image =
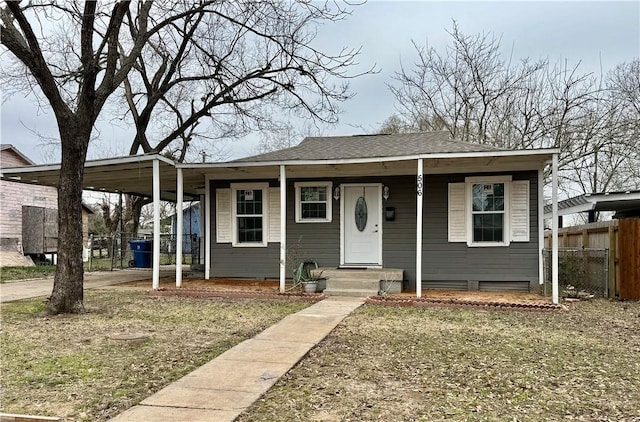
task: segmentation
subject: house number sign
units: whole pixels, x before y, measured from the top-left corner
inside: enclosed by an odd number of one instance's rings
[[[364,196],[358,197],[355,207],[355,221],[357,229],[362,233],[366,227],[368,214],[367,209],[367,205]]]
[[[423,192],[423,175],[418,175],[417,178],[417,185],[416,183],[417,194],[418,196],[422,196]]]

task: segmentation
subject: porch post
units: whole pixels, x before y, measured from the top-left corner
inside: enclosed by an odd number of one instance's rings
[[[554,304],[559,304],[559,294],[558,277],[559,273],[558,262],[558,251],[559,247],[558,242],[558,177],[558,154],[554,152],[552,162],[552,300]]]
[[[152,287],[155,290],[159,288],[159,277],[160,255],[160,179],[159,160],[155,159],[153,162],[153,264]]]
[[[544,183],[543,174],[544,166],[538,170],[538,191],[537,195],[538,201],[538,242],[539,252],[538,256],[539,262],[539,284],[544,285],[544,250],[545,246],[544,231]]]
[[[280,218],[280,283],[279,285],[281,294],[285,292],[286,270],[286,208],[287,204],[286,199],[287,199],[286,190],[286,172],[285,165],[280,165]]]
[[[207,281],[210,277],[211,251],[211,205],[210,182],[209,178],[205,176],[205,198],[204,202],[205,218],[204,217],[205,225],[205,231],[204,248],[205,252],[204,261],[204,277]]]
[[[183,235],[184,228],[183,227],[183,175],[182,168],[177,168],[177,184],[176,221],[176,287],[182,287],[182,262],[183,240],[184,236]]]
[[[422,294],[421,290],[422,270],[422,232],[423,210],[423,192],[424,188],[423,175],[423,159],[419,157],[417,164],[416,192],[417,198],[416,237],[416,297],[420,298]]]

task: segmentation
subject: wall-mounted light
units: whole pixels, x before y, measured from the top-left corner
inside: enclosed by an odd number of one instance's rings
[[[388,199],[390,195],[390,191],[389,187],[385,185],[383,188],[382,193],[382,197],[383,195],[384,200],[387,200]]]
[[[340,187],[336,187],[333,192],[333,197],[336,201],[337,200],[340,198]]]

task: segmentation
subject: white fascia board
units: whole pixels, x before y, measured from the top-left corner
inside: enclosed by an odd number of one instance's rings
[[[631,200],[640,200],[640,192],[631,192],[626,193],[611,193],[609,194],[605,193],[591,194],[585,197],[587,200],[593,202],[600,202],[598,203]]]
[[[175,163],[171,160],[161,155],[154,154],[152,155],[143,155],[133,156],[117,157],[105,159],[91,160],[86,160],[84,167],[87,168],[131,163],[152,162],[156,160],[160,161],[175,167]],[[52,164],[29,166],[6,168],[2,169],[3,173],[8,173],[11,175],[23,173],[54,171],[59,171],[61,167],[60,162],[55,164]]]
[[[559,153],[560,149],[552,149],[520,150],[469,152],[424,154],[400,156],[358,158],[333,159],[325,160],[301,160],[279,161],[237,162],[207,163],[175,164],[177,168],[188,168],[192,169],[203,168],[223,168],[246,167],[262,167],[286,165],[291,166],[321,165],[344,164],[357,164],[378,163],[394,161],[410,161],[420,159],[445,159],[468,158],[506,157],[515,156],[528,156],[551,155],[555,153]]]
[[[577,213],[585,212],[593,210],[595,207],[595,203],[589,202],[582,204],[564,208],[558,210],[558,216],[562,216],[569,215]],[[544,218],[552,218],[552,212],[544,212]]]

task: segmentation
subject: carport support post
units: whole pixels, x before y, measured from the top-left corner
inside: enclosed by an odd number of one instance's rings
[[[280,275],[279,286],[281,294],[285,292],[286,270],[286,197],[287,199],[286,190],[286,170],[284,165],[279,165],[280,175],[280,250]]]
[[[422,232],[423,210],[423,193],[424,189],[423,168],[423,159],[419,158],[417,164],[417,175],[416,184],[417,206],[416,233],[416,297],[420,298],[422,294],[421,290],[422,276]]]
[[[554,304],[559,304],[559,293],[558,278],[559,274],[558,251],[559,247],[558,240],[558,165],[558,154],[554,153],[552,160],[552,300]]]
[[[177,184],[176,213],[176,283],[176,287],[180,288],[182,285],[182,266],[183,234],[184,229],[183,226],[183,214],[182,210],[183,206],[183,175],[182,168],[177,168]]]
[[[159,288],[159,277],[160,255],[160,177],[159,160],[155,159],[153,162],[153,221],[153,269],[152,288],[155,290]]]
[[[204,276],[206,280],[210,279],[211,251],[211,209],[212,205],[211,202],[214,198],[211,198],[210,189],[210,181],[209,177],[205,177],[204,215],[205,227],[205,237],[204,248],[205,252],[204,257]]]

